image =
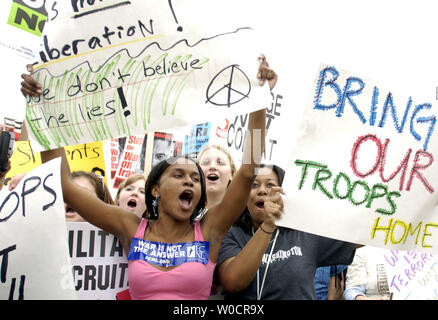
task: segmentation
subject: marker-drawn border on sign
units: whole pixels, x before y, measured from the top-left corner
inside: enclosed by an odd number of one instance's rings
[[[70,69],[65,72],[70,72],[83,64],[87,65],[89,70],[94,73],[99,72],[111,59],[125,51],[129,58],[133,59],[137,58],[142,55],[145,51],[154,45],[160,50],[164,52],[172,49],[181,43],[185,43],[187,47],[194,48],[202,42],[209,41],[220,37],[238,33],[243,30],[254,30],[250,27],[240,27],[233,31],[226,32],[216,35],[210,37],[206,37],[202,38],[193,44],[189,44],[188,39],[182,39],[167,48],[162,48],[158,42],[153,42],[149,44],[138,53],[137,55],[131,56],[129,49],[125,48],[118,51],[113,54],[101,65],[94,71],[89,61],[85,61]],[[67,57],[55,60],[42,64],[34,66],[35,71],[39,69],[47,71],[49,75],[55,78],[63,76],[65,74],[54,76],[45,66],[53,64],[59,62],[75,58],[84,55],[89,54],[108,49],[113,47],[118,46],[129,44],[136,42],[142,41],[164,36],[160,34],[153,36],[135,40],[113,45],[98,49],[87,52],[81,53],[74,56]]]

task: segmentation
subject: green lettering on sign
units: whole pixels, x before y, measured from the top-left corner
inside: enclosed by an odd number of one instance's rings
[[[8,20],[8,24],[16,27],[31,33],[37,36],[41,36],[42,31],[47,18],[46,16],[32,9],[19,4],[13,2]]]

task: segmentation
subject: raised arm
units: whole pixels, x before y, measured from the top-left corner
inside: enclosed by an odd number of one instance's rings
[[[61,148],[52,150],[41,152],[42,163],[44,163],[57,157],[61,157],[61,182],[64,199],[64,202],[74,209],[87,221],[96,226],[117,236],[119,236],[125,233],[124,226],[126,218],[134,215],[124,210],[117,206],[107,204],[96,197],[95,193],[90,193],[89,191],[75,183],[71,177],[70,167],[66,157],[64,148]],[[135,219],[138,225],[138,218]]]
[[[261,110],[250,113],[247,135],[245,140],[244,153],[242,159],[242,164],[229,186],[225,195],[220,204],[210,209],[208,214],[203,218],[203,230],[206,230],[213,248],[216,244],[218,249],[221,241],[231,226],[243,211],[247,203],[249,195],[256,169],[259,165],[263,153],[265,141],[266,109]],[[271,90],[274,88],[278,78],[277,74],[271,69],[270,69],[265,57],[261,56],[261,61],[258,74],[260,81],[260,85],[264,85],[267,81]]]

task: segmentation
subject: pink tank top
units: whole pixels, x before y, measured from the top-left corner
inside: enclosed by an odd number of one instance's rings
[[[209,258],[207,265],[199,262],[186,262],[168,271],[163,271],[159,270],[145,261],[141,260],[132,260],[128,261],[128,278],[130,295],[133,300],[205,300],[209,297],[216,263],[211,262]],[[148,221],[146,219],[142,219],[134,237],[143,240]],[[194,227],[194,235],[195,241],[204,241],[201,230],[200,221],[196,221]]]

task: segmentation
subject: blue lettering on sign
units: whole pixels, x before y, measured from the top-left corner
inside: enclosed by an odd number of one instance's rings
[[[172,266],[177,266],[187,262],[199,262],[203,264],[208,264],[209,252],[209,242],[203,241],[197,241],[185,243],[173,243],[171,244],[147,241],[139,238],[132,238],[130,249],[128,256],[128,260],[141,260],[153,264],[167,267]]]
[[[360,106],[354,101],[353,97],[361,95],[366,85],[362,79],[357,77],[350,77],[346,79],[343,90],[339,71],[333,67],[326,67],[320,72],[315,91],[315,97],[313,103],[313,109],[318,110],[327,111],[335,109],[335,116],[340,118],[343,116],[347,103],[364,126],[368,123],[362,110],[369,107],[370,115],[368,122],[370,126],[375,126],[379,107],[379,95],[380,91],[378,87],[374,86],[372,93],[370,106]],[[398,111],[393,94],[388,91],[381,108],[381,117],[377,127],[383,128],[386,123],[387,113],[391,112],[395,133],[399,134],[403,133],[406,123],[410,124],[409,131],[412,137],[417,141],[423,140],[423,148],[425,152],[428,148],[429,144],[435,130],[437,119],[436,115],[432,114],[426,115],[419,115],[420,112],[432,109],[432,104],[428,103],[422,103],[415,106],[411,112],[413,101],[412,97],[408,98],[404,112]],[[426,124],[423,130],[427,132],[423,135],[420,135],[415,128],[415,125],[420,125]]]

